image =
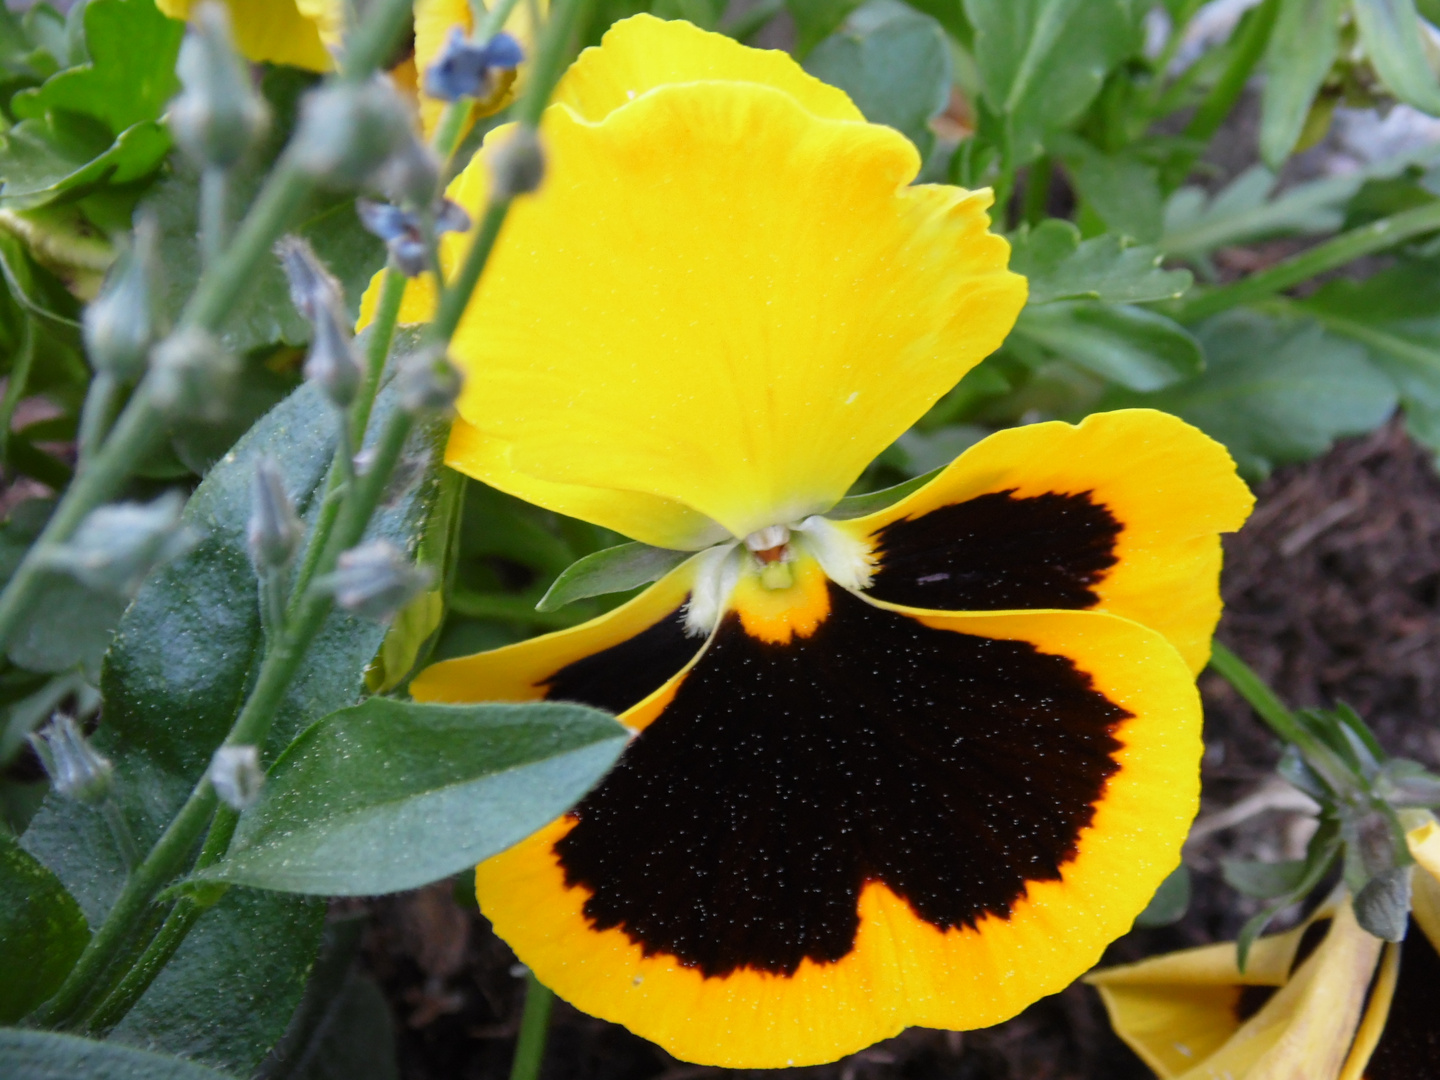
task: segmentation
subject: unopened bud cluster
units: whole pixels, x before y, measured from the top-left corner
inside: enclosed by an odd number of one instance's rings
[[[252,562],[259,574],[289,566],[297,553],[304,534],[304,528],[285,489],[283,477],[277,465],[269,459],[262,459],[257,463],[252,485],[252,509],[247,528],[247,541]]]
[[[107,798],[111,789],[113,770],[111,762],[92,747],[74,719],[60,712],[38,735],[30,735],[30,741],[45,768],[55,790],[63,797],[98,805]]]
[[[362,378],[362,370],[354,354],[340,286],[305,240],[288,235],[275,246],[289,279],[292,298],[297,308],[312,323],[312,340],[304,367],[305,376],[318,385],[334,405],[343,410],[354,400]]]
[[[66,572],[93,589],[125,597],[133,596],[151,572],[189,550],[199,537],[179,520],[186,500],[178,491],[169,491],[150,503],[123,502],[93,509],[68,541],[49,550],[41,557],[47,567]]]
[[[379,76],[363,84],[333,83],[310,93],[302,102],[297,132],[292,143],[295,164],[323,184],[342,189],[363,186],[374,181],[389,161],[398,154],[414,152],[409,145],[415,141],[411,114],[387,79]]]
[[[239,161],[266,131],[269,117],[267,105],[250,83],[248,72],[234,49],[227,9],[219,3],[204,3],[192,15],[192,29],[181,46],[176,69],[184,88],[182,94],[171,103],[168,123],[177,142],[198,164],[225,169]]]
[[[96,370],[106,372],[124,382],[135,382],[144,373],[148,351],[160,333],[158,225],[153,215],[146,213],[137,220],[133,244],[120,259],[100,295],[84,310],[83,327],[87,353]]]
[[[457,399],[463,386],[463,376],[442,350],[425,350],[406,358],[400,365],[395,379],[401,407],[416,415],[448,411]]]
[[[242,811],[253,805],[258,796],[264,780],[264,772],[260,762],[258,748],[253,745],[223,745],[214,752],[207,776],[219,799],[233,810]]]
[[[233,390],[239,375],[239,362],[215,336],[198,327],[190,326],[178,330],[152,350],[150,383],[153,401],[160,410],[172,418],[213,421],[222,419],[227,415]]]
[[[336,570],[317,583],[331,592],[340,607],[355,614],[378,621],[387,621],[433,583],[433,574],[428,568],[415,565],[394,545],[384,540],[373,540],[341,553]]]

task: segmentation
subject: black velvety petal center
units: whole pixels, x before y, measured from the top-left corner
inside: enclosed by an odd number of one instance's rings
[[[572,701],[619,714],[637,704],[681,670],[704,643],[685,634],[683,605],[663,619],[631,638],[565,666],[544,681],[546,699]]]
[[[1116,563],[1115,546],[1123,527],[1108,507],[1096,501],[1091,492],[1015,497],[1013,490],[988,494],[885,525],[875,535],[879,565],[869,593],[884,601],[921,608],[949,610],[1086,609],[1099,601],[1093,588]]]
[[[667,953],[713,977],[745,968],[792,975],[802,961],[837,962],[855,947],[860,892],[868,882],[882,882],[907,902],[917,917],[940,929],[973,925],[988,913],[1006,918],[1030,881],[1057,880],[1116,768],[1114,726],[1130,714],[1104,697],[1070,661],[1029,644],[933,629],[909,617],[882,610],[831,584],[829,617],[809,636],[774,645],[749,636],[731,612],[662,715],[634,740],[613,772],[576,809],[577,824],[555,847],[569,884],[590,891],[584,913],[598,929],[621,928],[649,954]]]

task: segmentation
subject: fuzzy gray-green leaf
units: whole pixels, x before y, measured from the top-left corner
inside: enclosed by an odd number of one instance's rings
[[[547,612],[557,610],[577,600],[624,591],[656,581],[690,557],[693,552],[664,549],[636,542],[631,542],[595,552],[571,564],[554,582],[536,605],[537,610]]]

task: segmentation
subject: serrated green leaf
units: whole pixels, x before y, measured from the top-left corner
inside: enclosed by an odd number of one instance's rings
[[[21,92],[12,99],[12,110],[18,119],[42,118],[46,113],[57,110],[88,115],[104,122],[116,134],[138,123],[158,119],[179,85],[174,69],[185,24],[161,14],[152,0],[91,0],[83,6],[84,35],[89,62],[56,74],[37,89]]]
[[[1135,919],[1134,926],[1140,928],[1157,928],[1171,925],[1183,918],[1189,906],[1192,895],[1192,881],[1188,868],[1182,863],[1160,884],[1148,905]]]
[[[152,577],[126,612],[102,673],[106,708],[94,742],[115,764],[120,808],[142,848],[153,842],[209,763],[244,699],[263,644],[255,580],[245,539],[254,464],[263,455],[278,463],[302,513],[312,521],[335,445],[334,411],[318,390],[307,383],[269,413],[211,470],[186,507],[185,522],[205,535],[199,546]],[[324,904],[304,898],[233,888],[198,923],[172,962],[111,1037],[187,1054],[199,1061],[248,1075],[283,1032],[301,993],[324,917]],[[312,646],[276,717],[267,757],[320,716],[357,702],[363,692],[363,672],[383,640],[384,627],[335,612]],[[92,922],[102,917],[124,880],[124,868],[109,832],[92,810],[51,798],[37,815],[21,842],[64,881]],[[419,480],[378,513],[369,533],[412,549],[434,503],[439,430],[418,431],[405,452],[418,466]],[[387,390],[375,407],[380,424],[395,401]],[[405,334],[403,347],[414,347],[414,334]]]
[[[565,812],[605,774],[627,742],[627,731],[607,714],[585,706],[560,703],[432,705],[375,698],[329,715],[304,732],[273,765],[256,804],[242,815],[228,856],[199,876],[265,888],[322,895],[368,895],[414,888],[457,872],[507,848]]]
[[[1339,53],[1339,24],[1346,0],[1280,0],[1280,7],[1265,58],[1266,79],[1263,92],[1260,143],[1262,160],[1273,170],[1278,171],[1301,137],[1315,98]]]
[[[1025,164],[1042,154],[1046,134],[1067,128],[1085,112],[1101,87],[1107,73],[1137,47],[1136,27],[1124,0],[965,0],[965,11],[975,34],[973,52],[987,104],[1005,123],[1011,144],[1014,167]]]
[[[14,1023],[56,992],[91,936],[81,909],[53,874],[19,846],[14,839],[0,831],[0,970],[7,974],[0,982],[0,1023]]]
[[[819,43],[804,61],[809,73],[845,91],[870,121],[891,126],[902,132],[917,146],[923,161],[935,141],[928,122],[948,106],[951,83],[951,60],[943,31],[935,20],[893,0],[872,0],[849,16],[841,30]]]
[[[1427,58],[1423,42],[1425,31],[1420,23],[1414,0],[1351,0],[1351,6],[1364,50],[1381,80],[1396,98],[1424,112],[1440,116],[1440,84]]]
[[[1064,134],[1050,141],[1054,151],[1064,157],[1076,190],[1086,208],[1097,216],[1109,231],[1142,243],[1150,243],[1159,239],[1163,228],[1164,205],[1157,167],[1128,152],[1103,153],[1077,137]]]
[[[1027,277],[1029,284],[1028,304],[1037,305],[1072,299],[1093,299],[1108,303],[1134,304],[1178,297],[1188,289],[1193,279],[1189,271],[1161,269],[1161,253],[1152,246],[1130,245],[1112,233],[1082,241],[1079,230],[1067,220],[1049,219],[1034,227],[1024,227],[1011,236],[1011,270]]]
[[[235,1080],[226,1074],[176,1057],[60,1033],[0,1028],[0,1065],[7,1080]]]
[[[632,542],[593,553],[571,564],[554,582],[536,605],[536,609],[543,612],[553,611],[581,599],[629,590],[658,580],[671,570],[692,556],[694,552],[670,550]]]
[[[100,122],[69,114],[51,113],[40,119],[27,119],[0,135],[0,209],[21,210],[42,206],[68,194],[73,197],[102,184],[121,184],[146,177],[158,167],[170,149],[170,136],[163,126],[153,121],[140,122],[111,138]]]
[[[1281,322],[1244,310],[1213,319],[1196,330],[1208,363],[1203,375],[1152,394],[1112,394],[1107,407],[1130,405],[1154,407],[1183,417],[1226,445],[1244,474],[1259,479],[1283,463],[1308,460],[1326,451],[1337,438],[1366,433],[1381,425],[1393,412],[1397,399],[1393,383],[1369,363],[1363,350],[1303,320]]]
[[[1127,389],[1144,392],[1159,390],[1195,376],[1204,369],[1204,355],[1195,338],[1175,321],[1156,312],[1128,305],[1104,304],[1091,301],[1064,301],[1024,309],[1012,334],[1070,360],[1105,379]]]
[[[1290,895],[1305,878],[1307,862],[1303,859],[1275,862],[1258,862],[1226,859],[1222,861],[1222,872],[1224,879],[1231,887],[1248,896],[1267,900]]]

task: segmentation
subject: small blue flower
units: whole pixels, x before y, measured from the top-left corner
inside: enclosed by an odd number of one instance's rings
[[[428,269],[428,247],[420,214],[392,205],[359,198],[356,204],[362,223],[368,231],[384,240],[397,265],[407,276],[414,277]],[[448,199],[440,199],[433,209],[433,229],[436,237],[448,232],[462,232],[470,228],[470,217],[462,207]]]
[[[460,27],[455,27],[437,59],[425,70],[424,91],[428,96],[452,102],[463,97],[486,98],[491,90],[491,71],[513,71],[524,59],[523,49],[514,37],[504,32],[498,33],[481,45],[467,39]]]

